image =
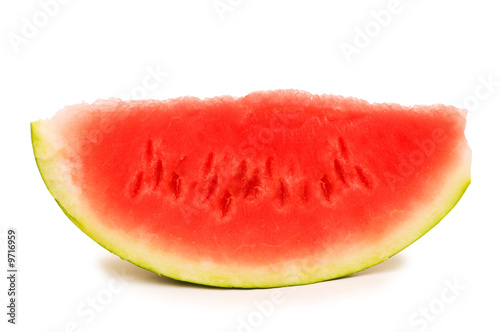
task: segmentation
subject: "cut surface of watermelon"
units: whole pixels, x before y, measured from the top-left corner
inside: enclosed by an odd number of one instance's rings
[[[405,107],[393,104],[372,104],[358,99],[327,95],[315,95],[295,90],[278,90],[252,93],[244,97],[221,97],[206,99],[187,97],[163,101],[123,101],[112,99],[66,107],[50,119],[32,123],[32,141],[37,164],[45,184],[64,212],[82,231],[111,252],[141,267],[172,278],[190,282],[223,287],[271,287],[311,283],[347,275],[382,262],[411,244],[438,223],[456,204],[470,183],[471,152],[464,135],[466,111],[443,105]]]

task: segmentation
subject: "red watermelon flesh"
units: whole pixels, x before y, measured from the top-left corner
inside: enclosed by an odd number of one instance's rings
[[[226,287],[268,287],[310,283],[343,276],[382,262],[416,240],[441,220],[459,200],[469,183],[471,154],[464,135],[466,111],[443,105],[405,107],[393,104],[371,104],[358,99],[327,95],[320,96],[294,90],[255,92],[242,98],[222,97],[202,100],[192,97],[161,101],[122,101],[114,99],[66,107],[51,119],[32,123],[32,139],[37,163],[47,187],[69,218],[90,237],[112,252],[142,267],[173,278],[197,283]]]

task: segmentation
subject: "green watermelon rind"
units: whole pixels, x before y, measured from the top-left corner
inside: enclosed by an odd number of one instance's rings
[[[173,253],[158,252],[155,248],[147,247],[148,239],[136,234],[129,235],[117,230],[106,228],[92,214],[92,208],[80,199],[78,190],[72,187],[71,180],[65,177],[60,165],[64,162],[64,153],[54,148],[51,139],[51,128],[47,128],[39,121],[31,124],[32,143],[37,165],[45,185],[67,217],[82,231],[107,250],[138,266],[173,279],[199,284],[219,287],[260,288],[279,287],[313,283],[343,277],[379,264],[412,244],[436,225],[454,208],[470,184],[470,173],[471,151],[464,139],[460,157],[450,167],[448,178],[442,192],[435,195],[436,199],[433,204],[429,204],[427,209],[421,208],[413,218],[417,221],[408,220],[407,224],[414,227],[413,231],[404,228],[376,246],[362,249],[337,262],[326,252],[324,257],[314,258],[312,265],[310,258],[286,262],[282,264],[259,268],[235,265],[231,267],[218,265],[212,262],[194,261]]]

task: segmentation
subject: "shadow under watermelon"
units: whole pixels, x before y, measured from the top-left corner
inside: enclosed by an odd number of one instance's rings
[[[175,287],[182,287],[204,289],[234,290],[239,288],[222,288],[182,281],[163,276],[142,268],[131,263],[116,256],[108,256],[101,261],[101,265],[104,270],[111,275],[131,282],[161,285]],[[405,265],[405,258],[401,255],[396,255],[379,264],[366,269],[337,279],[323,281],[319,283],[331,282],[335,282],[335,280],[365,277],[378,274],[392,272],[401,268]],[[307,287],[307,285],[300,285],[295,287]]]

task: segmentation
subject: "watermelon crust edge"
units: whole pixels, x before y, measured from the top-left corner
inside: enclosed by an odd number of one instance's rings
[[[150,243],[151,235],[143,234],[129,234],[118,229],[107,227],[86,203],[79,188],[74,186],[64,155],[59,148],[60,144],[49,122],[38,121],[31,124],[32,143],[37,165],[47,188],[63,211],[74,224],[103,247],[122,258],[148,270],[178,280],[219,287],[256,288],[276,287],[306,284],[342,277],[365,269],[385,261],[414,242],[439,223],[458,202],[470,184],[471,151],[465,141],[457,148],[461,151],[450,165],[449,171],[444,173],[446,177],[439,193],[434,193],[432,202],[414,211],[411,218],[406,218],[402,226],[373,246],[366,248],[353,248],[342,257],[332,255],[327,248],[320,254],[261,267],[238,265],[229,266],[209,261],[190,260],[174,253],[158,252]]]

